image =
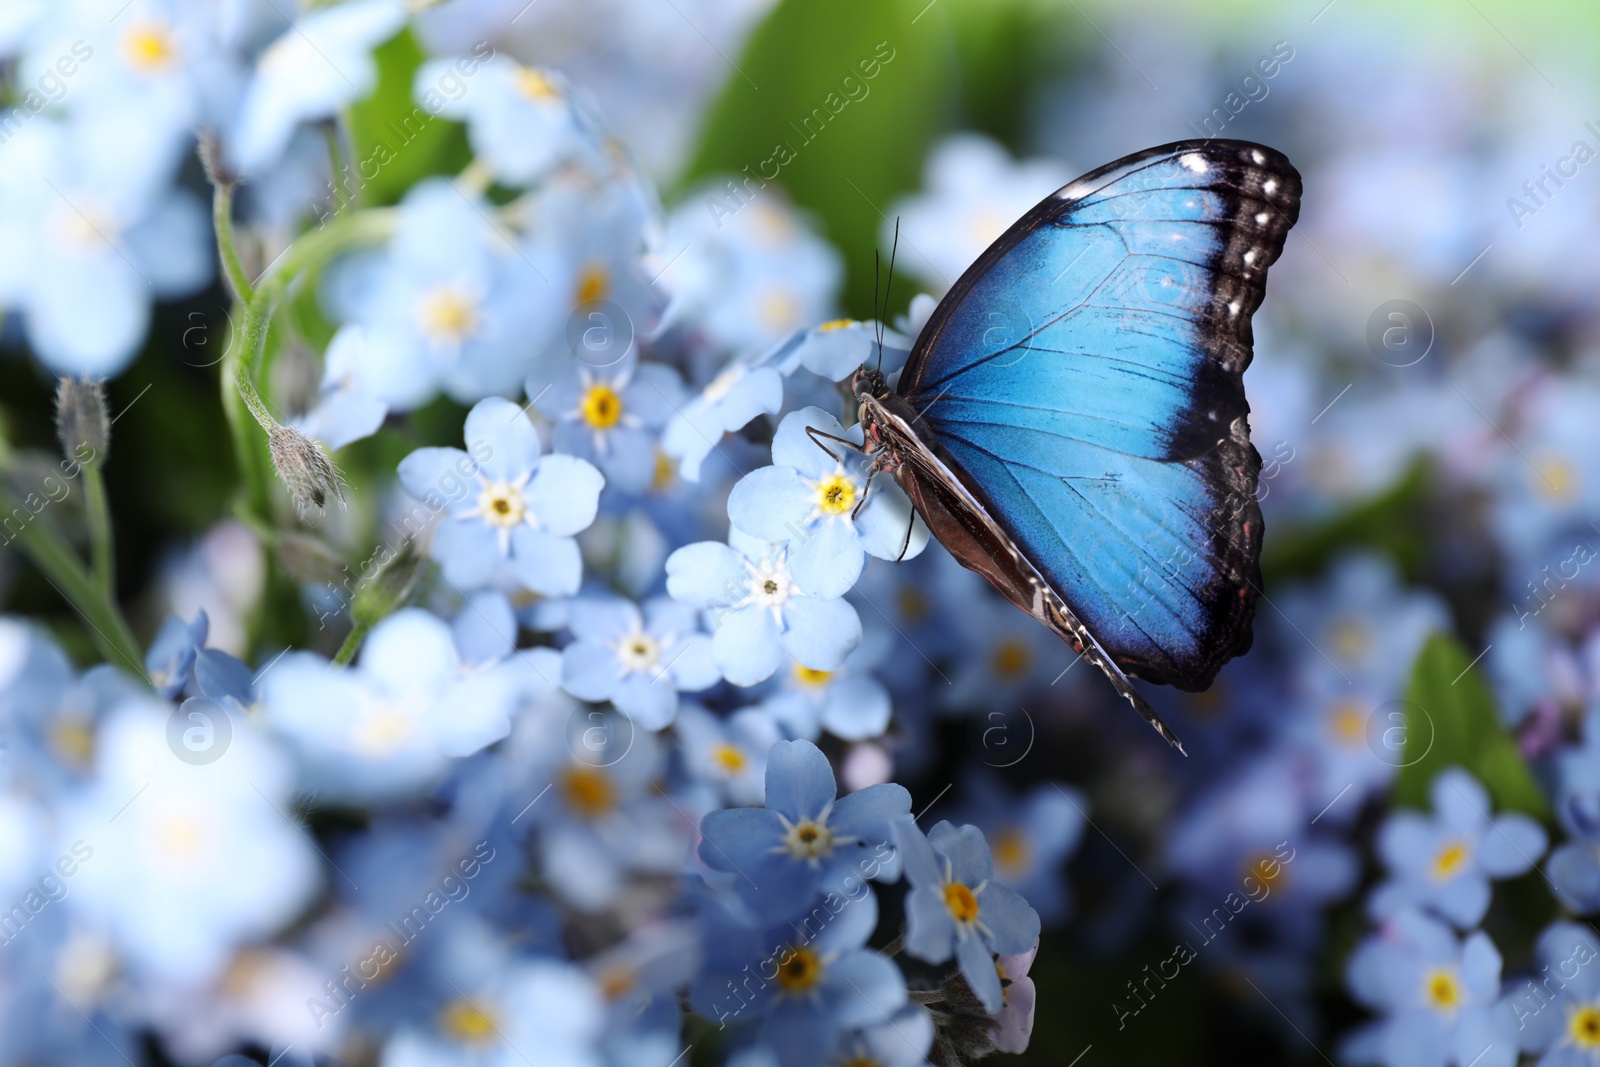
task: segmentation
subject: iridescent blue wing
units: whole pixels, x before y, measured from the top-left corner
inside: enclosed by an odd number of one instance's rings
[[[1223,662],[1248,650],[1260,577],[1261,517],[1255,494],[1261,458],[1250,442],[1242,374],[1252,358],[1251,316],[1263,300],[1266,269],[1278,257],[1300,207],[1301,177],[1281,153],[1243,141],[1179,142],[1130,156],[1067,184],[1020,219],[957,281],[919,336],[897,391],[919,413],[916,434],[939,454],[1120,665],[1143,678],[1188,689],[1206,688]]]

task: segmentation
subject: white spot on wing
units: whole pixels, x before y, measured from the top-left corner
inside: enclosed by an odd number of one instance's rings
[[[1198,153],[1187,153],[1179,157],[1180,164],[1190,171],[1203,174],[1208,170],[1208,165],[1205,159]]]
[[[1258,165],[1265,163],[1265,156],[1258,150],[1253,150],[1251,154],[1253,162]]]
[[[1275,179],[1268,179],[1263,185],[1263,190],[1266,194],[1271,195],[1276,191],[1277,183]]]
[[[1233,301],[1228,304],[1228,308],[1231,316],[1235,316],[1239,313],[1241,306],[1238,301]]]
[[[1267,212],[1261,212],[1256,214],[1255,221],[1258,225],[1264,225],[1268,222],[1269,216]]]
[[[1256,250],[1250,249],[1243,253],[1243,261],[1247,264],[1253,264],[1256,256]]]

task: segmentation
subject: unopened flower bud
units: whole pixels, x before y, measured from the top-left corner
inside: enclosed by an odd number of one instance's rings
[[[332,496],[343,506],[344,499],[337,469],[319,443],[305,434],[286,426],[279,426],[269,434],[269,449],[277,473],[302,513],[319,512],[325,507],[328,497]]]
[[[56,414],[58,435],[65,458],[86,464],[103,461],[108,449],[110,428],[103,383],[87,377],[82,378],[60,377],[56,397]]]

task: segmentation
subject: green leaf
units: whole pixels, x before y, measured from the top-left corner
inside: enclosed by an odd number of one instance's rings
[[[430,175],[455,174],[471,160],[471,154],[462,125],[433,115],[416,104],[412,96],[413,79],[425,56],[408,28],[375,51],[380,78],[373,94],[349,108],[348,117],[352,155],[345,185],[356,192],[358,202],[369,206],[391,204],[419,180]]]
[[[1454,638],[1438,632],[1428,639],[1415,665],[1405,702],[1406,716],[1403,761],[1392,797],[1396,805],[1429,808],[1428,788],[1437,772],[1451,765],[1463,767],[1484,783],[1499,810],[1517,810],[1547,819],[1548,807],[1514,740],[1500,724],[1492,695],[1464,648]]]
[[[1356,548],[1367,548],[1390,556],[1408,579],[1417,577],[1428,557],[1429,541],[1424,524],[1418,519],[1424,509],[1428,483],[1426,462],[1419,460],[1413,463],[1394,486],[1323,521],[1288,525],[1268,532],[1262,564],[1268,586],[1288,580],[1311,578],[1321,573],[1334,557]]]
[[[785,0],[755,32],[707,120],[702,140],[684,179],[685,188],[710,176],[771,175],[777,160],[792,155],[775,177],[798,205],[814,213],[825,236],[843,252],[849,274],[846,305],[858,317],[870,316],[873,303],[873,255],[893,199],[918,185],[925,150],[958,114],[959,80],[950,76],[955,60],[949,25],[938,4],[923,13],[927,0]]]

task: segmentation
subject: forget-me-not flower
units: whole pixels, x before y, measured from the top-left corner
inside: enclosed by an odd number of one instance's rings
[[[1363,942],[1351,957],[1345,974],[1353,999],[1386,1018],[1357,1031],[1345,1042],[1343,1058],[1353,1063],[1401,1067],[1511,1067],[1517,1062],[1518,1034],[1509,1006],[1499,1000],[1502,957],[1486,933],[1474,931],[1463,943],[1447,925],[1407,908],[1392,918],[1386,931]]]
[[[910,794],[899,784],[883,783],[837,798],[837,784],[827,757],[809,741],[781,741],[774,745],[767,758],[765,807],[736,808],[710,812],[702,822],[699,855],[712,869],[735,874],[734,890],[760,923],[792,918],[806,907],[827,877],[854,869],[856,878],[884,877],[898,870],[888,843],[892,818],[910,812]]]
[[[582,566],[574,535],[593,523],[603,482],[600,472],[581,458],[559,454],[541,457],[537,432],[517,404],[491,397],[474,405],[465,422],[465,438],[472,455],[455,448],[424,448],[411,453],[399,466],[400,479],[407,492],[430,510],[445,512],[431,540],[430,555],[441,563],[446,580],[464,590],[487,585],[503,570],[533,592],[549,596],[572,595],[580,586]]]
[[[1558,819],[1572,839],[1552,851],[1547,866],[1547,873],[1558,899],[1577,914],[1590,914],[1600,910],[1600,709],[1591,709],[1585,719],[1583,743],[1566,749],[1555,757],[1556,792],[1554,805]]]
[[[830,438],[843,437],[859,445],[863,434],[859,425],[846,432],[831,414],[810,406],[786,415],[772,441],[773,465],[754,470],[735,485],[727,505],[731,523],[742,532],[769,541],[790,540],[788,563],[797,583],[819,596],[840,595],[855,584],[867,554],[893,560],[917,555],[929,540],[926,527],[914,522],[911,504],[890,477],[878,477],[867,487],[866,462],[848,446]],[[825,435],[820,443],[809,435],[808,428]]]
[[[721,720],[697,704],[685,702],[680,705],[674,728],[685,769],[694,779],[721,787],[733,805],[759,805],[764,797],[767,759],[771,747],[783,737],[778,725],[769,713],[759,708],[745,708]]]
[[[780,723],[791,737],[815,740],[823,729],[841,739],[853,741],[879,737],[888,729],[893,706],[888,691],[872,671],[883,660],[890,647],[888,636],[881,630],[865,631],[862,643],[846,656],[839,668],[830,671],[813,669],[796,662],[778,676],[779,690],[764,701],[762,707]]]
[[[281,35],[259,57],[253,79],[246,93],[231,144],[234,158],[244,171],[264,171],[282,155],[299,123],[330,117],[345,105],[369,94],[377,83],[378,69],[371,50],[397,33],[407,19],[405,7],[396,0],[359,0],[312,11]]]
[[[1556,921],[1540,935],[1534,956],[1539,969],[1534,976],[1509,983],[1505,999],[1514,1017],[1522,1051],[1540,1055],[1535,1067],[1591,1067],[1600,1060],[1600,940],[1590,926],[1570,921]]]
[[[641,607],[621,598],[583,598],[574,601],[568,608],[568,624],[576,639],[562,650],[562,686],[578,698],[596,702],[608,700],[645,730],[658,730],[669,724],[677,711],[679,690],[700,691],[721,679],[711,655],[711,639],[698,630],[694,610],[663,597],[652,599]]]
[[[941,963],[955,956],[965,980],[990,1012],[999,1012],[1004,1005],[1000,978],[992,954],[1014,955],[1026,952],[1038,941],[1040,917],[1018,893],[994,881],[991,853],[980,829],[969,825],[958,828],[948,822],[940,822],[925,836],[908,814],[892,821],[895,844],[902,856],[910,890],[906,899],[906,951],[930,963]]]
[[[607,484],[631,493],[643,493],[656,477],[656,443],[659,430],[671,417],[683,399],[683,384],[676,370],[661,363],[641,363],[633,350],[611,365],[595,365],[574,356],[548,388],[529,378],[526,387],[541,412],[554,420],[553,449],[592,460],[606,476]]]
[[[725,433],[737,431],[761,414],[775,414],[783,405],[783,371],[766,361],[734,359],[676,414],[663,431],[662,448],[668,455],[679,458],[679,475],[689,481],[698,481],[702,465]]]
[[[1504,879],[1527,872],[1543,855],[1548,841],[1544,831],[1534,819],[1515,812],[1492,817],[1489,794],[1477,780],[1460,768],[1448,768],[1437,774],[1429,790],[1434,809],[1433,817],[1402,810],[1390,816],[1378,833],[1377,848],[1394,879],[1374,895],[1373,906],[1379,913],[1409,905],[1429,908],[1464,930],[1476,925],[1488,910],[1491,878]]]
[[[697,1011],[720,1026],[761,1020],[761,1042],[773,1050],[781,1067],[821,1067],[830,1061],[845,1031],[881,1023],[906,1004],[905,982],[898,968],[885,955],[863,947],[877,924],[877,901],[868,883],[858,877],[827,886],[826,901],[798,920],[753,928],[720,909],[708,908],[705,969],[692,985],[691,1000]]]
[[[193,620],[187,622],[175,615],[170,616],[165,620],[146,654],[145,669],[151,684],[167,699],[175,698],[189,683],[198,651],[204,647],[209,626],[209,620],[204,610],[199,610]]]
[[[836,670],[861,637],[860,619],[854,608],[835,592],[815,593],[801,586],[790,570],[787,544],[758,541],[730,529],[729,544],[699,542],[676,550],[666,561],[668,591],[676,600],[709,611],[713,627],[712,656],[724,678],[736,685],[753,685],[773,675],[787,653],[802,665],[813,670]]]

